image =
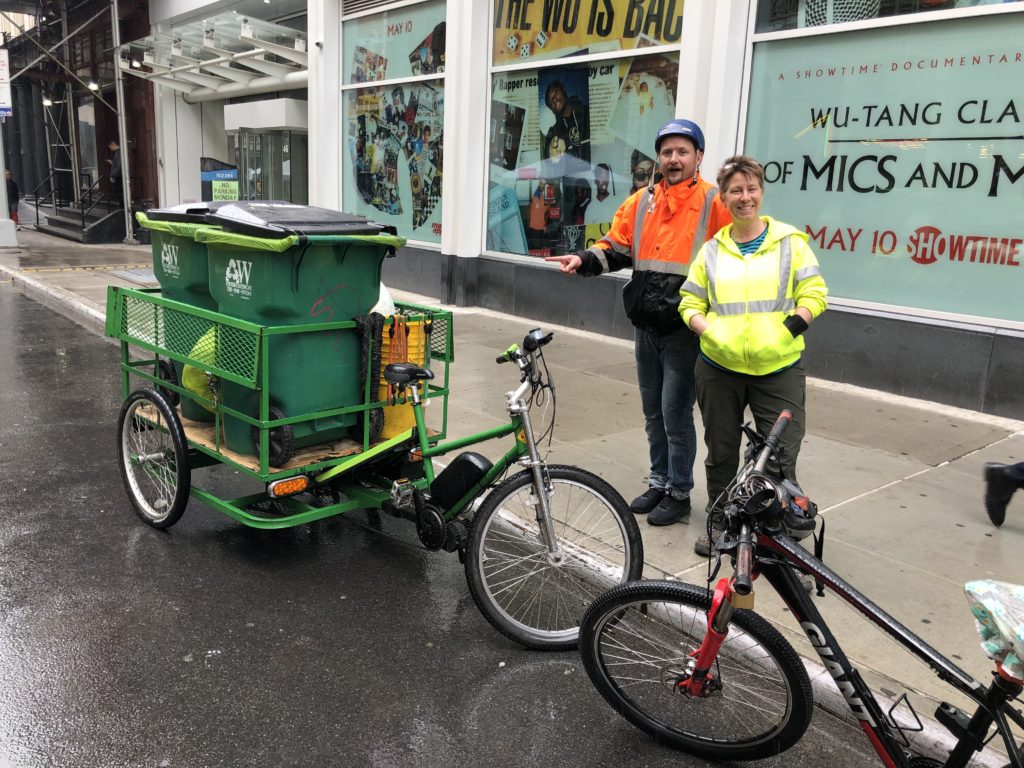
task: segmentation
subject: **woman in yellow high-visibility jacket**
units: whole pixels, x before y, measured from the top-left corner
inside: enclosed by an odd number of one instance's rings
[[[782,475],[796,483],[796,462],[805,430],[805,373],[801,363],[804,330],[826,309],[827,288],[806,234],[760,213],[764,187],[764,169],[752,157],[736,156],[725,162],[718,176],[718,189],[733,220],[701,248],[681,289],[680,313],[684,321],[700,338],[700,353],[695,370],[697,398],[703,419],[708,456],[705,463],[712,535],[698,538],[694,551],[708,556],[717,540],[724,491],[738,470],[744,409],[749,406],[759,433],[766,435],[783,408],[791,411],[794,418],[782,437],[780,464]]]

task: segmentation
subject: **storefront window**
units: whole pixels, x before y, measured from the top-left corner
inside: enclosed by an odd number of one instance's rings
[[[756,32],[767,32],[850,22],[931,11],[966,8],[1015,2],[1020,0],[759,0]]]
[[[343,82],[351,84],[366,83],[444,72],[446,39],[445,0],[430,1],[346,21],[343,26]]]
[[[1024,64],[1019,31],[1024,14],[1013,13],[756,43],[754,49],[744,149],[764,163],[766,174],[765,212],[808,232],[833,296],[952,313],[1024,322],[1020,288],[1024,272],[1024,232],[1019,215],[1024,184],[1024,154],[1021,150],[1024,105],[1014,84],[1024,81]]]
[[[443,153],[445,28],[445,3],[432,1],[343,22],[344,49],[343,68],[343,101],[347,167],[342,179],[345,209],[367,216],[378,223],[395,225],[400,234],[413,240],[437,243],[441,240],[441,189]]]
[[[501,252],[542,256],[569,253],[586,247],[607,233],[616,210],[631,192],[646,184],[654,167],[653,146],[657,129],[675,116],[678,63],[677,53],[657,51],[647,54],[560,63],[536,69],[494,72],[492,81],[487,249]],[[636,2],[608,2],[585,18],[578,4],[511,4],[495,0],[494,63],[507,65],[509,58],[531,60],[640,49],[678,40],[682,22],[682,2],[657,3],[643,13]],[[556,7],[563,9],[559,25],[544,16]]]
[[[345,201],[356,200],[356,206],[345,206],[384,224],[394,223],[402,235],[419,240],[439,243],[441,231],[441,196],[443,124],[443,83],[439,81],[360,89],[347,92],[345,100],[348,131],[347,140],[352,172],[345,174]]]

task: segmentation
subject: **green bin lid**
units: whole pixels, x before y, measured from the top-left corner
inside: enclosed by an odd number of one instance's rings
[[[309,237],[329,235],[372,236],[396,233],[394,228],[374,223],[365,217],[318,207],[297,204],[285,201],[239,201],[227,203],[205,217],[208,223],[219,225],[227,231],[249,236],[276,240],[293,235]]]
[[[202,230],[211,229],[217,229],[217,227],[204,223],[194,223],[185,221],[163,220],[153,220],[146,213],[136,212],[136,219],[142,228],[151,232],[160,232],[180,237],[195,239],[196,233]]]
[[[214,202],[188,203],[162,208],[157,208],[146,211],[145,216],[151,221],[173,222],[195,224],[207,224],[206,217],[214,213],[232,201],[216,201]]]

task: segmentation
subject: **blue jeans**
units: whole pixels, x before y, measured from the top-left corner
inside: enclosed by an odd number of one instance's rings
[[[695,397],[695,365],[699,352],[698,337],[686,328],[662,335],[652,334],[637,328],[634,332],[637,373],[650,455],[650,487],[667,490],[675,498],[686,498],[693,486],[693,471],[696,449],[696,434],[693,417]]]

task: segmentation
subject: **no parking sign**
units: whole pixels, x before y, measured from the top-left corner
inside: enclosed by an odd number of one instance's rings
[[[0,49],[0,117],[8,117],[13,115],[12,104],[8,51],[7,49]]]

